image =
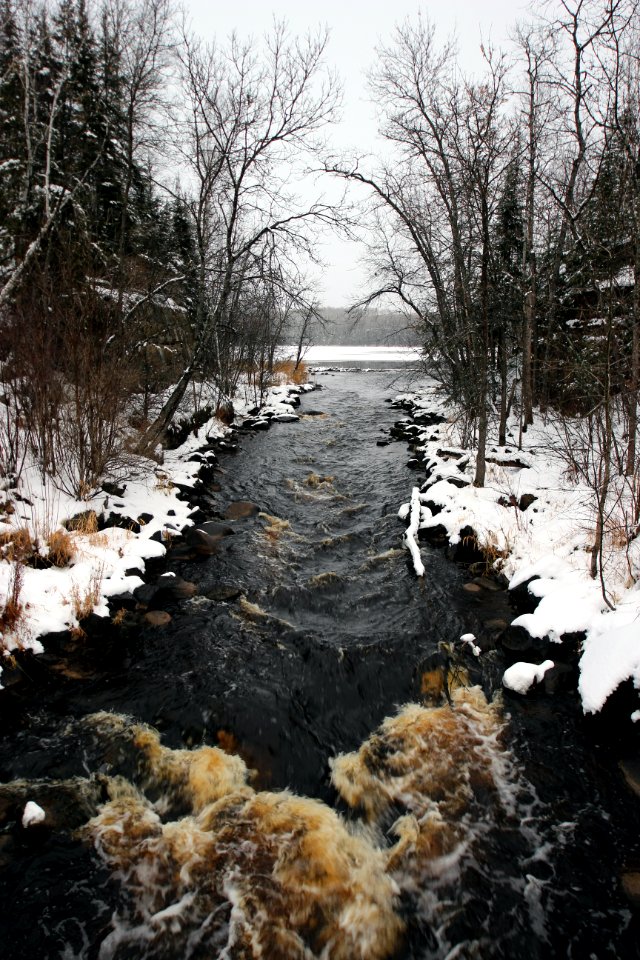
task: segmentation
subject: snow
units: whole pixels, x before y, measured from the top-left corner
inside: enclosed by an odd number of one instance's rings
[[[514,664],[506,670],[503,676],[503,685],[508,689],[521,694],[526,694],[532,685],[539,682],[543,679],[546,672],[554,666],[553,660],[545,660],[542,664],[538,666],[534,664],[523,662],[518,662]]]
[[[604,548],[605,599],[599,578],[592,579],[590,569],[595,527],[595,500],[593,491],[579,471],[571,469],[569,445],[580,456],[580,423],[577,419],[561,422],[552,415],[536,413],[534,423],[522,437],[522,450],[518,449],[519,422],[510,421],[506,446],[500,447],[491,436],[488,444],[485,487],[473,487],[477,452],[461,445],[459,412],[444,402],[434,381],[421,395],[405,394],[395,398],[412,404],[416,413],[426,409],[447,418],[440,425],[420,427],[417,446],[426,463],[427,479],[421,489],[421,531],[442,526],[450,543],[460,543],[465,527],[472,527],[495,572],[505,579],[510,590],[525,586],[538,602],[534,611],[520,615],[512,622],[537,639],[546,638],[561,645],[564,634],[583,634],[585,638],[579,664],[579,688],[584,712],[598,711],[621,683],[630,678],[640,691],[640,537],[633,537],[633,488],[626,478],[613,479]],[[410,516],[410,505],[403,505],[398,515],[405,519]],[[519,505],[524,494],[535,498],[522,510]]]
[[[25,828],[42,823],[46,817],[45,811],[34,801],[28,801],[25,806],[22,818],[22,826]]]

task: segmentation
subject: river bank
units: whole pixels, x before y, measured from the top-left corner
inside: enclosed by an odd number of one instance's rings
[[[575,453],[568,446],[567,427],[550,416],[538,419],[519,440],[519,424],[511,420],[505,447],[489,442],[486,484],[481,488],[474,487],[475,450],[463,444],[454,412],[445,406],[434,383],[424,394],[398,396],[392,404],[410,415],[395,425],[392,435],[411,443],[412,465],[420,479],[411,501],[401,509],[400,517],[410,519],[409,541],[418,563],[417,541],[448,545],[451,557],[469,557],[507,587],[518,613],[500,637],[500,644],[513,662],[504,682],[506,687],[523,694],[546,678],[547,687],[562,682],[561,674],[574,674],[584,713],[598,714],[607,703],[625,727],[625,735],[638,743],[640,739],[640,539],[627,535],[633,490],[620,490],[614,507],[606,516],[602,579],[590,576],[595,524],[595,498],[592,490],[578,472],[573,458],[580,456],[577,435]]]
[[[91,619],[95,633],[98,619],[123,619],[126,611],[145,608],[144,599],[151,600],[150,590],[145,591],[145,574],[156,572],[173,541],[191,535],[192,546],[203,555],[215,553],[217,533],[195,532],[198,518],[206,517],[201,508],[207,505],[206,491],[216,487],[214,476],[220,455],[238,450],[238,431],[212,415],[200,416],[196,428],[184,429],[171,448],[156,452],[155,460],[130,454],[91,495],[79,501],[53,478],[44,476],[27,460],[19,478],[5,478],[0,526],[0,596],[4,613],[0,616],[0,675],[5,671],[4,683],[19,680],[20,670],[15,670],[15,656],[44,653],[45,647],[59,646],[62,638],[79,644]],[[298,418],[294,411],[301,394],[313,389],[313,385],[284,384],[270,388],[259,406],[239,396],[236,401],[237,422],[247,429],[267,430],[271,422],[295,422]]]

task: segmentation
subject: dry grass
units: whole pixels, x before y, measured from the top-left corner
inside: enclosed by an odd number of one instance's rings
[[[24,564],[17,559],[13,565],[7,596],[4,607],[0,615],[0,633],[17,635],[24,613],[24,607],[20,599],[24,580]]]
[[[23,563],[33,556],[35,548],[29,529],[25,526],[14,530],[0,534],[0,548],[5,558],[11,562],[21,562]]]
[[[277,383],[284,382],[292,383],[299,385],[309,382],[309,373],[307,365],[302,361],[296,366],[293,360],[288,359],[275,362],[273,367],[272,374],[273,381]]]
[[[89,510],[84,513],[78,515],[67,522],[67,528],[80,535],[88,535],[95,534],[98,530],[98,518],[95,510]]]
[[[55,567],[64,567],[68,565],[75,555],[75,546],[73,541],[68,532],[64,530],[55,530],[48,538],[47,543],[49,550],[48,557]]]
[[[101,587],[104,571],[102,566],[94,569],[92,573],[87,587],[82,591],[77,583],[72,585],[70,598],[77,620],[81,621],[90,615],[99,601],[101,596]]]

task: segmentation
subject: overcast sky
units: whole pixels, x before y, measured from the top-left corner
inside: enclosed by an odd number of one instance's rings
[[[522,0],[426,0],[422,3],[403,0],[330,0],[314,5],[294,0],[241,0],[223,3],[206,0],[186,0],[194,31],[205,39],[227,36],[234,28],[240,34],[260,35],[269,31],[274,19],[285,19],[294,33],[302,33],[319,25],[330,27],[328,60],[340,73],[344,86],[343,119],[339,129],[333,133],[341,149],[350,145],[361,152],[374,152],[376,127],[374,108],[367,98],[365,74],[372,63],[376,45],[387,38],[395,25],[407,17],[417,18],[419,10],[429,15],[441,40],[455,32],[458,39],[461,65],[470,72],[481,64],[480,40],[490,38],[496,46],[505,41],[514,22],[525,14],[528,3]],[[359,262],[363,255],[362,246],[326,237],[323,247],[327,267],[320,278],[320,299],[325,305],[344,306],[355,300],[363,288],[364,274]]]

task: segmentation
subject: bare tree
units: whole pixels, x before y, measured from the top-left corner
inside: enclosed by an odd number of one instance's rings
[[[434,27],[422,19],[416,25],[408,21],[397,27],[391,44],[379,49],[377,65],[371,79],[372,91],[384,114],[382,134],[398,151],[400,160],[369,174],[362,173],[358,165],[332,164],[332,171],[371,190],[377,238],[373,251],[376,285],[367,302],[391,293],[421,320],[432,354],[450,393],[477,423],[479,447],[476,484],[484,484],[484,449],[486,444],[489,359],[489,285],[490,225],[495,208],[500,178],[508,161],[510,130],[503,120],[506,70],[505,58],[484,47],[486,74],[477,82],[463,79],[457,70],[453,43],[437,47]]]
[[[276,25],[261,47],[232,35],[227,45],[205,45],[185,34],[180,56],[185,109],[176,126],[180,155],[193,189],[188,205],[196,239],[197,300],[193,335],[186,366],[174,390],[142,441],[147,446],[156,444],[174,414],[191,379],[207,367],[214,370],[222,391],[227,387],[223,349],[226,332],[234,326],[242,287],[268,272],[274,287],[290,291],[299,287],[297,261],[316,257],[311,227],[339,221],[335,209],[320,199],[304,202],[290,186],[295,174],[304,175],[304,157],[311,157],[320,147],[319,135],[336,114],[340,93],[336,80],[322,65],[328,35],[324,33],[291,40],[283,25]]]

